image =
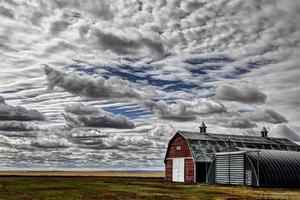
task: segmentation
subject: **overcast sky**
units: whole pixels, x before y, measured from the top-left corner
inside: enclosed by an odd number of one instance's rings
[[[264,124],[268,128],[270,137],[285,137],[297,142],[300,138],[300,1],[292,0],[254,0],[250,1],[238,0],[114,0],[0,0],[0,170],[29,169],[79,169],[89,170],[120,169],[149,169],[160,170],[164,168],[163,160],[168,141],[177,130],[198,131],[199,123],[204,120],[210,133],[257,135]]]

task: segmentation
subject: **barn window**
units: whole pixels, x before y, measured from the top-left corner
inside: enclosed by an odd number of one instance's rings
[[[181,146],[177,146],[176,149],[177,150],[181,150]]]

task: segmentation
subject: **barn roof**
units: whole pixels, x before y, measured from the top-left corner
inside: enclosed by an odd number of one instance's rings
[[[193,157],[196,162],[208,162],[212,161],[215,153],[218,152],[234,151],[237,147],[244,148],[267,149],[281,150],[292,151],[300,151],[300,146],[293,142],[285,138],[273,138],[269,137],[265,138],[258,136],[235,135],[223,134],[201,133],[197,132],[177,131],[181,135],[187,140],[188,144]]]

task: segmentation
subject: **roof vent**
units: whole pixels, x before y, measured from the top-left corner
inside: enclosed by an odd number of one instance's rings
[[[266,129],[264,125],[261,131],[260,130],[261,134],[261,137],[266,138],[269,136],[267,135],[268,133],[267,129]]]
[[[204,122],[202,120],[202,122],[199,128],[200,128],[200,133],[206,133],[206,128],[207,128]]]

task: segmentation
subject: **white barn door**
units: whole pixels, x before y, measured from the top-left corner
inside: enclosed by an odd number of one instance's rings
[[[172,176],[172,181],[177,182],[184,182],[184,158],[175,158],[173,159]]]

